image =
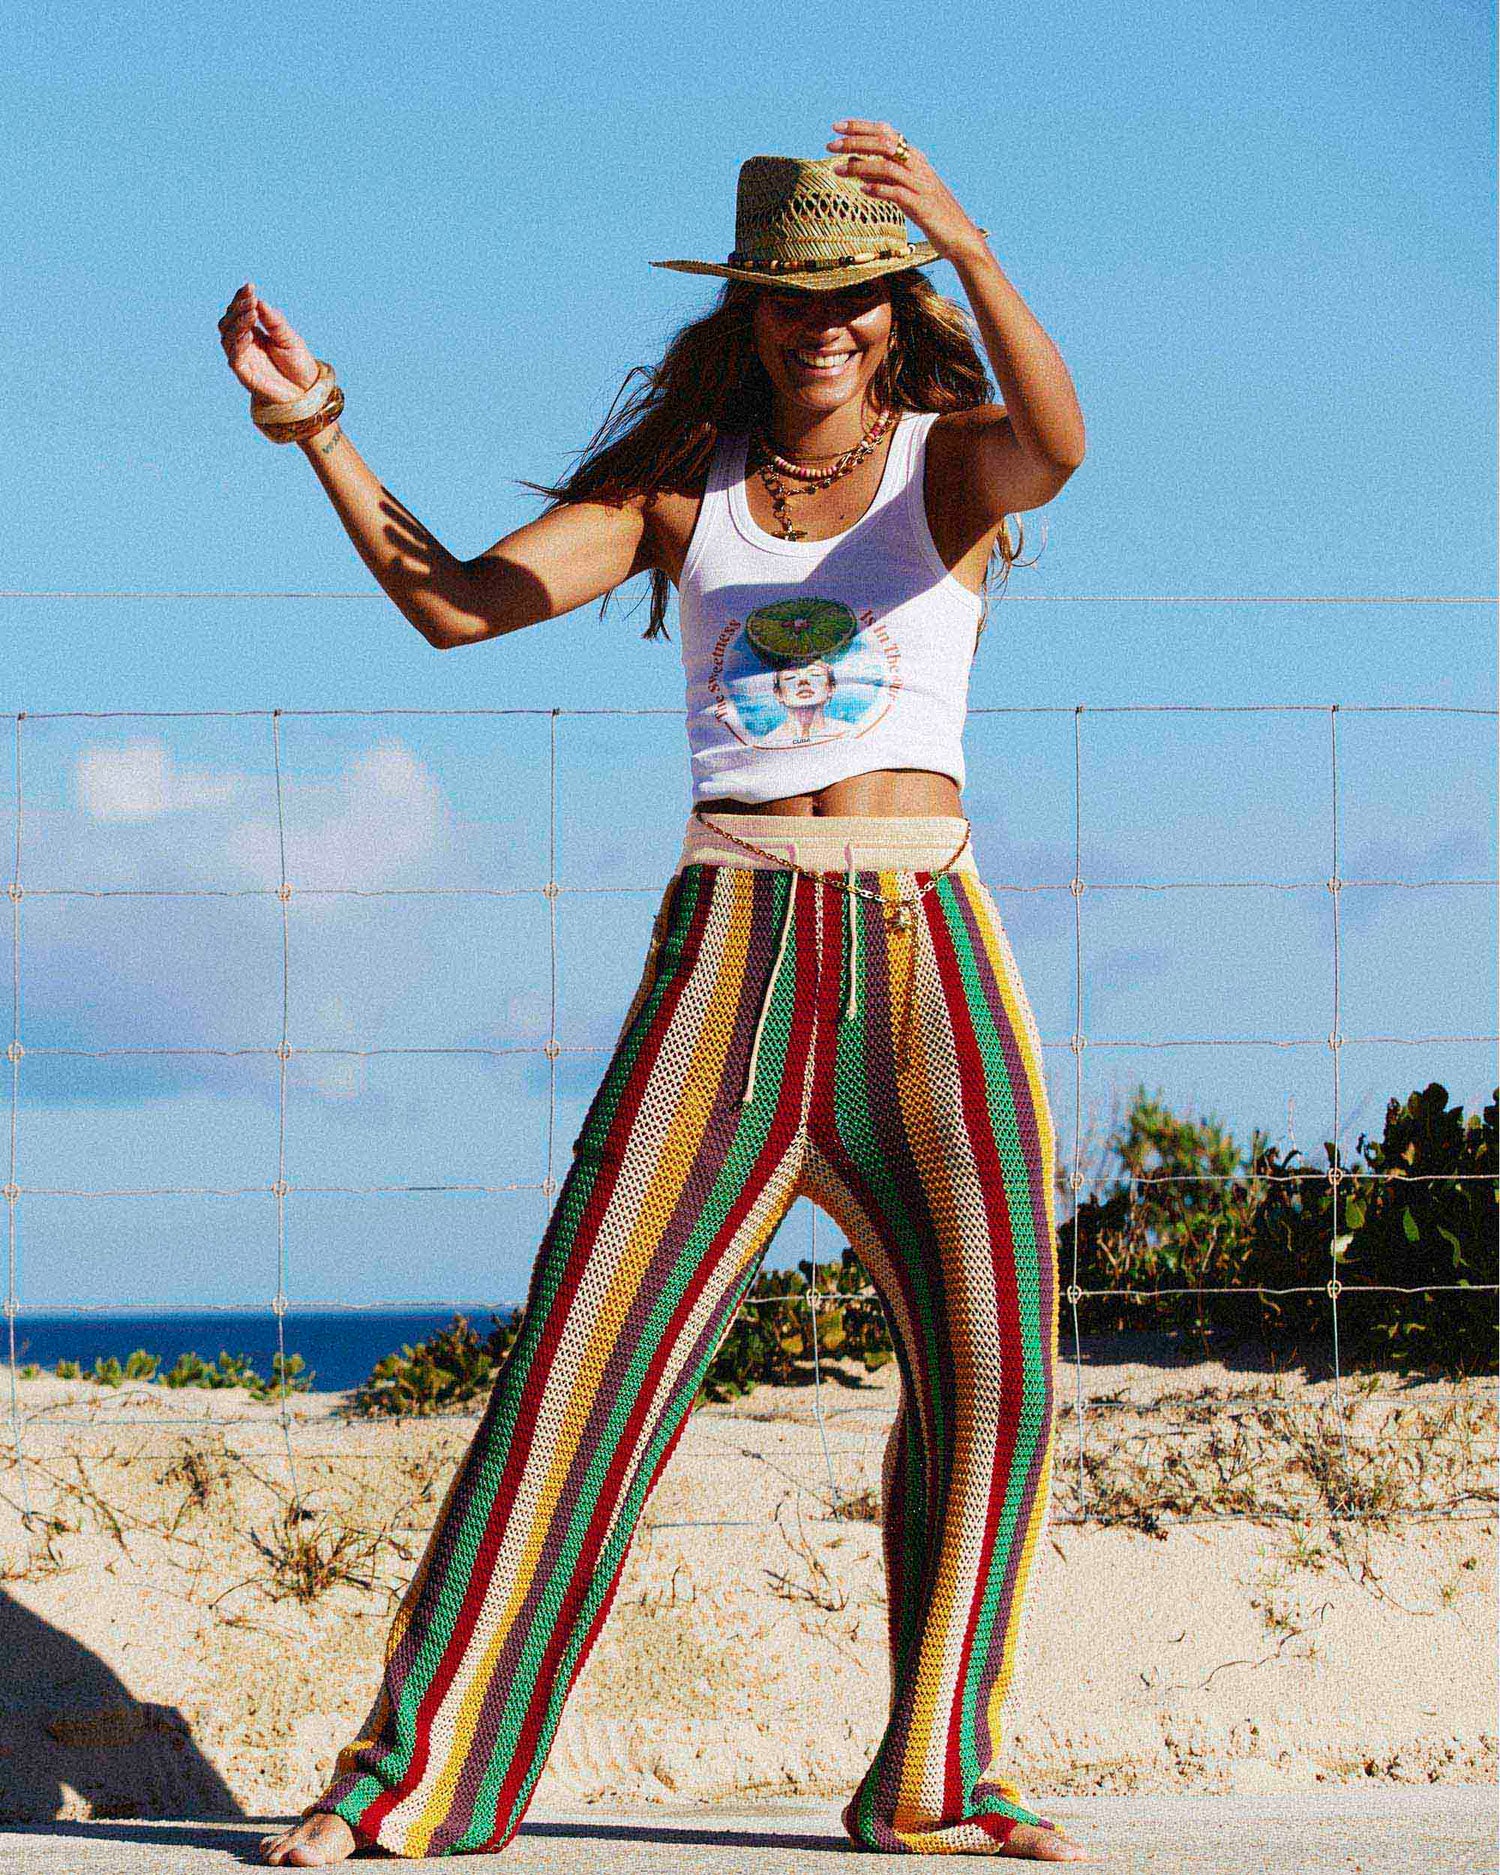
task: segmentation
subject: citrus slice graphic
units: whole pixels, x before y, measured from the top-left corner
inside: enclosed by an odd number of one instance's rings
[[[745,632],[750,643],[768,662],[781,666],[834,657],[848,645],[857,631],[857,620],[849,608],[838,602],[812,598],[783,600],[757,609],[746,619]]]

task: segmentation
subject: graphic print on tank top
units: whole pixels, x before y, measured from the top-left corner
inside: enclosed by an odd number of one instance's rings
[[[748,435],[725,432],[714,450],[678,587],[692,797],[758,802],[814,790],[862,773],[884,769],[924,769],[949,775],[961,789],[965,776],[962,741],[969,674],[983,601],[959,583],[938,552],[923,506],[925,443],[937,413],[905,413],[896,427],[876,495],[860,520],[828,540],[787,540],[762,529],[751,514],[746,493]]]
[[[743,619],[728,618],[715,636],[707,684],[714,714],[743,745],[759,748],[796,748],[863,735],[885,716],[901,687],[900,650],[893,636],[882,629],[876,611],[867,605],[857,612],[839,599],[799,596],[756,607]]]

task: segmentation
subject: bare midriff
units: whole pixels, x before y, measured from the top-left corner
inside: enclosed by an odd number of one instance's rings
[[[911,769],[873,770],[809,792],[769,801],[747,802],[724,796],[696,802],[696,811],[706,813],[745,813],[792,816],[847,815],[892,816],[963,816],[960,787],[951,776],[942,773]]]

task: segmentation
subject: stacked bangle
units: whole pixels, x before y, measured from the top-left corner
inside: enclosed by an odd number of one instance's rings
[[[306,440],[335,420],[344,407],[344,394],[336,379],[332,366],[325,360],[318,360],[318,375],[314,382],[293,401],[281,401],[255,396],[251,399],[251,416],[257,427],[274,442],[283,443]]]

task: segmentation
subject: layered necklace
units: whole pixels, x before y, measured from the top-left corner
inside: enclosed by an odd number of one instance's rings
[[[889,431],[896,418],[895,409],[886,409],[878,415],[872,428],[862,436],[860,442],[823,465],[802,464],[783,456],[773,448],[763,430],[756,429],[752,438],[758,471],[769,496],[783,539],[804,540],[807,534],[793,525],[788,502],[789,495],[812,493],[830,486],[865,461]],[[789,478],[804,485],[788,491],[782,477]]]

